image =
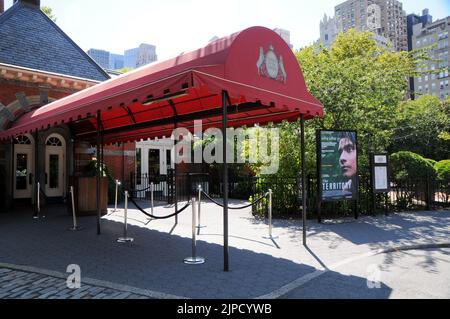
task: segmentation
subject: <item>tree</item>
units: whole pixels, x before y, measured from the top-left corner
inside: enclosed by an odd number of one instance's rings
[[[394,152],[405,150],[414,152],[426,157],[435,159],[439,161],[450,158],[450,140],[446,138],[450,131],[450,98],[445,101],[440,101],[437,97],[431,96],[423,96],[418,99],[401,102],[397,110],[395,118],[396,126],[393,130],[393,136],[389,151]]]
[[[411,52],[391,52],[386,48],[378,46],[371,32],[358,32],[354,30],[349,30],[344,34],[340,34],[329,50],[321,46],[308,46],[295,53],[302,68],[309,91],[323,103],[325,110],[324,118],[306,124],[315,129],[352,129],[358,132],[360,167],[368,167],[368,151],[385,151],[394,132],[396,108],[399,102],[407,95],[408,89],[407,78],[414,75],[416,66],[423,57],[423,53]]]
[[[41,9],[53,22],[56,22],[57,21],[57,17],[53,14],[53,12],[52,8],[51,8],[47,6],[42,6]]]

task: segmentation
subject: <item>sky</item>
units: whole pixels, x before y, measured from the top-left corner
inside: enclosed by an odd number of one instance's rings
[[[158,60],[164,60],[190,50],[205,46],[211,38],[225,36],[252,26],[264,26],[271,29],[280,28],[291,31],[291,42],[296,50],[317,40],[320,34],[319,23],[325,14],[333,16],[335,6],[344,0],[175,0],[122,0],[41,0],[41,6],[50,6],[57,18],[57,25],[85,51],[91,48],[101,49],[120,54],[126,49],[138,47],[142,43],[154,44],[157,48]],[[421,13],[423,8],[428,8],[434,20],[450,16],[450,0],[402,0],[404,10],[408,13]],[[5,10],[12,5],[13,0],[5,0]]]

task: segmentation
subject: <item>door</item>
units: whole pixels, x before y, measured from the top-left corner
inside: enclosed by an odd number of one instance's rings
[[[14,183],[14,198],[19,199],[32,198],[33,180],[33,149],[31,144],[29,145],[15,145],[14,150],[14,170],[15,174]]]
[[[64,195],[64,147],[62,141],[57,137],[50,137],[47,141],[46,145],[45,160],[45,193],[47,197],[63,197]]]

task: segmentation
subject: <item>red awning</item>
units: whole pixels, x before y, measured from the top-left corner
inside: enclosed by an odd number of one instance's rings
[[[1,140],[63,124],[70,124],[78,139],[93,140],[97,132],[96,116],[99,111],[105,143],[128,141],[157,137],[170,136],[176,119],[179,127],[193,128],[193,120],[202,119],[204,128],[221,126],[222,91],[227,91],[233,106],[229,108],[228,123],[229,127],[250,126],[258,123],[262,125],[271,122],[277,123],[285,119],[292,121],[297,120],[302,113],[306,120],[316,116],[323,117],[323,106],[307,90],[301,70],[293,52],[279,35],[269,29],[261,27],[253,27],[210,43],[206,47],[187,53],[183,53],[175,58],[143,67],[29,112],[17,120],[10,129],[0,133]]]

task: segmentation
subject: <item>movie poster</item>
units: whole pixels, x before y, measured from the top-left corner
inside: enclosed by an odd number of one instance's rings
[[[318,151],[319,161],[319,179],[322,201],[328,201],[352,199],[357,199],[358,191],[357,143],[356,131],[324,131],[319,131]]]

